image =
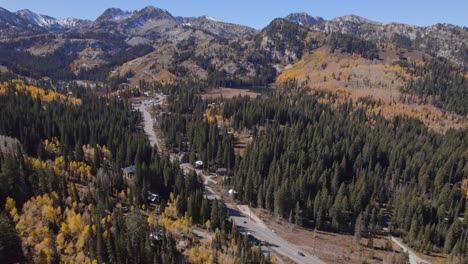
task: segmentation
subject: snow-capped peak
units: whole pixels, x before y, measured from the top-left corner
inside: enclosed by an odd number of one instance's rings
[[[63,19],[59,19],[58,18],[57,23],[66,28],[70,28],[76,26],[84,20],[82,20],[74,18],[65,18]]]
[[[135,12],[129,11],[125,11],[118,8],[110,8],[106,10],[105,10],[103,14],[97,18],[97,21],[118,21],[126,19],[131,17],[134,13]]]
[[[206,19],[214,22],[222,22],[220,23],[224,22],[220,20],[213,17],[208,16],[204,16]]]
[[[321,23],[325,21],[322,17],[318,17],[318,16],[313,17],[307,13],[303,12],[301,13],[292,13],[285,17],[288,20],[294,23],[296,23],[300,25],[304,25],[306,26],[313,25]]]
[[[17,11],[16,14],[24,20],[34,25],[46,28],[53,26],[57,24],[57,19],[54,18],[49,16],[37,14],[27,9],[22,9],[24,10]]]
[[[15,14],[18,18],[22,19],[23,23],[26,23],[30,25],[45,29],[50,32],[61,32],[67,30],[71,28],[79,25],[83,20],[72,18],[58,19],[45,15],[41,15],[33,12],[27,9],[23,9],[16,12]]]

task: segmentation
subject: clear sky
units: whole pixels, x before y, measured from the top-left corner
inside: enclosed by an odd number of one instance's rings
[[[376,0],[323,0],[319,1],[311,0],[234,0],[227,1],[220,0],[0,0],[0,6],[11,11],[15,11],[26,8],[41,14],[46,14],[57,18],[74,17],[94,20],[98,16],[108,7],[116,7],[126,10],[135,10],[150,5],[167,10],[174,16],[195,16],[208,15],[228,22],[246,25],[259,29],[267,25],[272,19],[284,16],[292,12],[306,12],[314,16],[321,16],[328,19],[347,14],[353,14],[365,17],[372,20],[383,22],[399,22],[425,26],[441,22],[464,26],[468,26],[468,0],[388,0],[384,1]]]

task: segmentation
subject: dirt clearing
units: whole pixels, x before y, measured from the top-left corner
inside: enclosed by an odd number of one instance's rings
[[[352,235],[332,233],[320,231],[315,231],[298,227],[289,223],[284,220],[278,220],[265,210],[261,209],[254,209],[253,211],[270,229],[274,230],[281,237],[294,244],[299,245],[302,250],[310,254],[318,256],[321,260],[327,263],[381,263],[392,258],[392,255],[397,254],[401,248],[391,243],[392,248],[386,249],[388,238],[381,236],[374,237],[372,243],[369,243],[368,239],[363,237],[358,244]]]
[[[218,98],[222,97],[226,99],[231,99],[236,96],[246,96],[255,97],[261,93],[254,92],[250,90],[246,89],[228,88],[219,88],[217,89],[213,89],[207,92],[208,93],[200,94],[203,100],[204,99],[209,99]]]

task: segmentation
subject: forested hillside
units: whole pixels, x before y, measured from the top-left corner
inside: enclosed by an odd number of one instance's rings
[[[253,129],[255,139],[236,167],[231,183],[238,192],[240,200],[271,210],[279,217],[290,218],[298,225],[368,236],[379,233],[386,227],[393,233],[401,233],[406,240],[417,249],[425,252],[438,251],[465,255],[467,238],[462,236],[463,227],[462,216],[467,214],[468,206],[465,194],[460,191],[462,180],[467,177],[467,130],[452,131],[442,136],[429,132],[418,120],[404,118],[395,118],[389,122],[379,115],[370,117],[365,114],[366,105],[375,101],[364,102],[364,106],[356,109],[351,101],[341,104],[334,110],[320,102],[320,96],[334,97],[330,94],[311,96],[301,94],[275,93],[255,99],[245,97],[226,102],[222,113],[225,118],[232,118],[237,129],[245,127]]]
[[[466,191],[462,185],[468,174],[467,129],[452,130],[443,135],[428,130],[426,126],[416,119],[397,116],[390,120],[380,114],[374,114],[367,111],[380,103],[369,97],[353,101],[349,98],[345,101],[338,95],[327,92],[310,93],[294,81],[289,81],[280,89],[255,98],[247,97],[236,97],[230,100],[201,101],[190,92],[177,91],[170,95],[173,102],[170,116],[164,116],[161,126],[170,146],[189,152],[191,162],[200,159],[209,164],[209,171],[224,166],[233,168],[233,176],[228,179],[228,186],[237,192],[237,200],[252,206],[269,210],[277,217],[287,219],[294,224],[308,228],[348,234],[369,239],[386,234],[400,236],[417,251],[427,253],[445,253],[462,260],[466,259],[466,238],[463,234],[468,210]],[[233,144],[226,142],[226,133],[219,130],[229,128],[233,131],[250,130],[253,140],[242,156],[237,156],[235,166],[226,163],[226,154],[222,149]],[[201,141],[204,147],[200,149]]]
[[[58,19],[24,10],[14,13],[0,7],[0,240],[0,263],[279,263],[324,261],[334,263],[408,263],[408,258],[395,243],[398,239],[433,262],[468,263],[468,74],[466,70],[468,30],[464,27],[442,24],[424,27],[393,23],[383,24],[352,15],[327,20],[302,13],[275,19],[261,30],[224,22],[208,17],[177,17],[164,10],[150,6],[136,11],[109,8],[97,20]]]
[[[184,175],[176,162],[172,163],[167,156],[160,156],[152,150],[145,135],[136,128],[140,120],[139,113],[131,109],[126,100],[84,96],[80,105],[54,100],[46,102],[30,95],[26,91],[8,90],[0,94],[1,124],[1,134],[18,138],[20,143],[16,147],[4,148],[2,143],[0,159],[0,179],[3,183],[0,188],[0,227],[4,235],[0,239],[0,262],[5,263],[21,262],[30,263],[59,263],[63,262],[98,263],[174,263],[183,259],[195,263],[217,262],[234,263],[252,261],[256,263],[269,263],[270,259],[248,241],[227,219],[226,207],[223,202],[206,200],[203,196],[203,184],[195,173]],[[213,234],[213,243],[202,241],[192,233],[192,225],[201,225],[209,235]],[[123,177],[121,168],[134,163],[136,170],[130,181]],[[158,194],[159,202],[155,204],[148,201],[147,192]]]
[[[467,91],[468,83],[466,73],[458,69],[447,60],[439,59],[434,59],[422,66],[412,65],[408,68],[408,72],[413,74],[414,77],[409,82],[402,90],[407,93],[419,96],[423,101],[427,101],[441,108],[466,116],[468,113],[468,100]]]

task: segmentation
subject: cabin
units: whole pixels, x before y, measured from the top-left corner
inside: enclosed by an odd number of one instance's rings
[[[195,162],[195,168],[198,169],[203,169],[203,165],[204,165],[203,161],[199,161],[201,160]]]
[[[158,194],[155,194],[151,192],[148,192],[147,195],[147,201],[150,203],[158,203],[160,202],[160,198]]]
[[[163,231],[162,229],[158,229],[152,232],[151,231],[149,238],[150,238],[150,242],[151,246],[155,246],[156,244],[157,243],[162,240],[163,236]]]
[[[228,170],[225,168],[218,168],[215,173],[217,176],[224,176],[226,175]]]
[[[233,189],[230,189],[228,192],[230,197],[233,199],[235,199],[237,195],[238,192]]]
[[[131,86],[127,83],[121,83],[118,85],[119,89],[127,89]]]

